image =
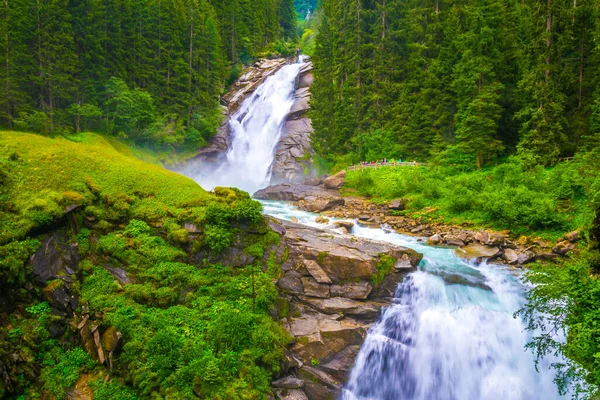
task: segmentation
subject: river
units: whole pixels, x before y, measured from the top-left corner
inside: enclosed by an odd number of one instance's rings
[[[362,227],[357,223],[351,233],[356,236],[384,241],[414,249],[424,255],[418,271],[411,273],[397,289],[393,304],[383,310],[379,322],[373,326],[361,348],[350,376],[341,395],[342,400],[551,400],[561,398],[553,382],[554,374],[549,360],[541,362],[538,373],[535,367],[533,354],[524,347],[530,337],[522,321],[512,315],[524,304],[524,287],[517,272],[506,266],[493,264],[475,264],[458,258],[452,249],[426,246],[422,240],[393,232],[384,227],[377,229]],[[283,68],[265,81],[230,120],[232,134],[231,147],[223,160],[217,164],[196,165],[188,174],[208,190],[216,186],[234,186],[253,193],[269,184],[276,145],[279,139],[283,122],[293,103],[294,82],[302,64],[291,64]],[[314,222],[317,215],[301,211],[286,203],[264,201],[265,214],[289,220],[295,217],[303,224],[325,227]]]

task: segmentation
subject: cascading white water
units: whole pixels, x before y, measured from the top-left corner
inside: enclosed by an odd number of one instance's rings
[[[217,164],[203,163],[186,168],[184,173],[194,179],[206,190],[212,190],[215,186],[235,187],[253,193],[269,185],[276,146],[280,138],[282,125],[294,102],[295,81],[302,66],[302,62],[285,66],[267,79],[250,97],[245,100],[239,110],[230,118],[229,123],[231,135],[231,144],[225,158]]]
[[[358,355],[349,380],[342,394],[342,400],[553,400],[561,398],[553,381],[554,371],[549,368],[551,360],[541,360],[538,373],[535,368],[533,354],[524,348],[529,338],[522,320],[513,318],[513,313],[523,305],[523,285],[508,267],[484,264],[476,265],[456,257],[453,250],[426,246],[416,238],[398,234],[388,230],[367,228],[355,225],[352,235],[389,242],[411,248],[425,255],[418,272],[411,273],[397,289],[395,303],[385,310],[380,320],[370,331]],[[315,215],[294,209],[289,205],[277,202],[264,202],[266,213],[284,219],[298,218],[301,224],[324,227],[315,223]]]

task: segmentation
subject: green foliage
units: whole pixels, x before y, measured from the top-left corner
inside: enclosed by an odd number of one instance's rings
[[[136,400],[140,397],[130,388],[117,381],[111,380],[105,383],[102,378],[89,383],[94,395],[94,399],[99,400],[111,400],[115,399],[124,400]]]
[[[598,88],[600,80],[599,9],[594,1],[571,3],[534,0],[476,0],[450,1],[390,0],[383,2],[349,2],[341,0],[327,0],[320,5],[316,43],[307,45],[313,53],[314,73],[310,113],[315,130],[312,136],[313,147],[322,156],[339,163],[340,157],[353,154],[363,161],[402,156],[407,159],[425,160],[439,156],[460,161],[461,165],[480,168],[507,154],[518,153],[528,167],[556,165],[562,157],[573,156],[577,150],[589,147],[598,138]],[[305,1],[295,1],[304,16],[310,7]],[[354,161],[349,156],[342,168]],[[306,30],[307,40],[313,34]]]
[[[408,207],[411,212],[420,211],[426,207],[436,209],[428,214],[428,218],[440,218],[449,222],[473,221],[481,225],[503,229],[510,229],[517,233],[528,233],[535,232],[553,237],[578,228],[591,220],[592,212],[586,200],[594,191],[592,184],[594,177],[584,173],[586,167],[581,162],[566,162],[549,169],[537,168],[529,171],[516,159],[507,163],[477,171],[461,172],[461,168],[454,165],[450,167],[407,167],[368,169],[349,173],[346,186],[357,191],[361,195],[380,200],[390,200],[402,197],[410,199]]]
[[[562,393],[571,392],[574,398],[592,398],[597,395],[600,382],[600,331],[598,327],[600,304],[600,282],[594,274],[600,266],[600,259],[597,253],[588,252],[576,260],[565,260],[557,264],[534,265],[526,275],[528,283],[532,284],[527,294],[527,302],[519,314],[524,318],[533,334],[533,338],[528,345],[540,359],[547,355],[556,355],[563,358],[552,366],[558,371],[556,381]]]
[[[0,247],[0,285],[20,285],[25,282],[26,270],[25,265],[30,256],[36,251],[40,244],[37,240],[26,240],[24,241],[17,241],[9,243]]]
[[[64,351],[58,347],[54,347],[52,350],[46,353],[42,362],[42,367],[41,379],[45,390],[58,398],[64,398],[66,393],[75,383],[78,379],[81,372],[90,369],[95,365],[88,353],[79,347],[69,351]]]
[[[379,286],[383,281],[387,275],[388,275],[394,270],[394,266],[397,260],[391,256],[386,254],[379,254],[379,261],[376,266],[377,272],[370,278],[375,287]]]

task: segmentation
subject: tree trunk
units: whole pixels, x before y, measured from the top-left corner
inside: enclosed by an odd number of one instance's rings
[[[5,35],[6,71],[5,94],[7,103],[6,108],[8,123],[8,128],[12,128],[12,121],[13,119],[11,101],[9,96],[10,90],[10,62],[9,29],[10,26],[9,21],[8,0],[4,0],[5,10],[6,10],[5,19],[6,26]]]

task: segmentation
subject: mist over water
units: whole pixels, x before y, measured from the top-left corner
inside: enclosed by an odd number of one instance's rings
[[[207,162],[194,162],[184,168],[181,172],[195,180],[206,190],[212,190],[215,186],[236,187],[252,194],[269,185],[276,148],[281,135],[283,123],[294,102],[295,82],[303,63],[295,63],[283,67],[269,78],[249,97],[244,101],[240,108],[229,120],[230,136],[230,147],[224,158],[215,163]]]
[[[456,257],[452,249],[426,246],[416,238],[398,234],[386,229],[375,229],[355,225],[352,235],[393,243],[413,249],[425,255],[419,270],[409,275],[397,289],[395,302],[384,310],[380,321],[372,327],[360,350],[348,382],[341,396],[342,400],[552,400],[562,399],[553,381],[556,372],[549,368],[551,360],[543,360],[536,372],[533,354],[524,347],[530,337],[523,322],[512,315],[524,304],[524,288],[517,273],[502,265],[475,264]],[[325,227],[314,222],[316,215],[300,211],[281,202],[264,202],[266,213],[284,219],[298,218],[299,222],[307,225]]]

